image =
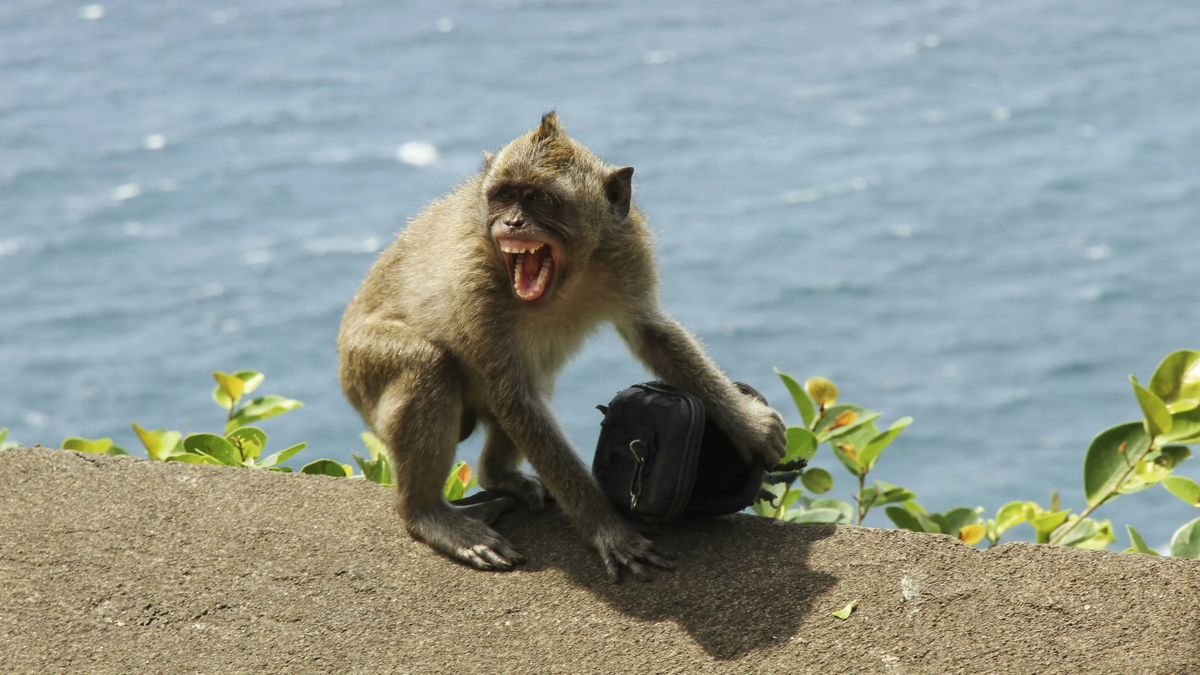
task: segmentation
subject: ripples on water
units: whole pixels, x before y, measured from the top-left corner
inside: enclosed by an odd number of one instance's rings
[[[0,5],[0,369],[0,421],[16,439],[53,445],[67,435],[110,436],[134,448],[128,420],[190,431],[216,427],[222,420],[208,397],[211,370],[254,367],[269,374],[263,391],[302,398],[308,407],[265,426],[277,448],[302,440],[312,443],[300,461],[328,455],[346,461],[362,427],[338,391],[333,343],[341,311],[376,254],[412,214],[476,168],[481,150],[497,148],[556,107],[576,137],[613,161],[637,166],[637,198],[658,230],[666,303],[734,377],[752,382],[785,409],[786,394],[770,369],[833,377],[850,400],[918,421],[884,454],[879,477],[910,486],[934,509],[1046,497],[1052,485],[1062,486],[1066,504],[1079,504],[1082,451],[1095,431],[1139,415],[1125,377],[1148,372],[1174,348],[1198,348],[1200,157],[1200,9],[1191,3],[810,2],[645,4],[539,2],[413,3],[313,1],[109,3],[97,5],[11,0]],[[606,332],[561,377],[556,406],[574,439],[589,457],[599,416],[591,407],[643,374]],[[1164,490],[1125,499],[1133,523],[1158,546],[1193,513]],[[476,438],[461,453],[473,460]]]

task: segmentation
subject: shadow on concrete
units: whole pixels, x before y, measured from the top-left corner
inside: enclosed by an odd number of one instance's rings
[[[836,528],[826,525],[796,525],[748,515],[692,520],[666,527],[652,539],[678,557],[676,571],[658,573],[652,583],[641,583],[628,574],[620,585],[608,583],[598,557],[586,546],[561,513],[551,509],[539,517],[522,511],[504,516],[496,528],[528,556],[525,573],[554,568],[565,570],[574,582],[629,617],[647,622],[672,621],[684,629],[710,657],[722,660],[739,659],[760,648],[792,639],[813,605],[836,581],[835,576],[810,570],[807,563],[811,543],[832,535]],[[652,659],[653,649],[647,648],[647,659]]]

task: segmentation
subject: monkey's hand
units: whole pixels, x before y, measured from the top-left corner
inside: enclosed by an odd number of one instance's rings
[[[745,461],[749,464],[755,455],[762,457],[767,467],[771,467],[779,463],[787,454],[786,425],[781,415],[773,409],[757,400],[748,397],[738,401],[738,406],[723,426]]]
[[[655,547],[651,541],[635,531],[631,525],[615,514],[610,518],[600,522],[591,538],[591,545],[597,550],[604,565],[609,580],[613,583],[620,583],[621,568],[627,568],[641,581],[651,581],[653,577],[648,567],[669,571],[674,569],[673,556],[669,553]]]

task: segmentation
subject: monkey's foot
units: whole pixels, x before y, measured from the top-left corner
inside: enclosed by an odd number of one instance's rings
[[[674,570],[673,555],[656,547],[651,541],[638,533],[627,523],[617,520],[600,527],[597,533],[593,536],[592,544],[599,554],[604,565],[609,580],[614,583],[620,583],[621,569],[628,568],[641,581],[651,581],[653,577],[649,567],[667,571]]]
[[[544,510],[546,501],[551,498],[542,482],[537,478],[519,471],[510,471],[497,478],[489,477],[481,477],[481,482],[487,490],[493,490],[513,496],[525,503],[532,513],[539,513]]]
[[[431,512],[412,518],[406,525],[410,534],[440,553],[481,570],[510,570],[513,566],[525,563],[525,558],[507,541],[481,520],[468,514],[465,510],[488,505],[498,502],[513,502],[508,496],[496,500],[475,505]]]

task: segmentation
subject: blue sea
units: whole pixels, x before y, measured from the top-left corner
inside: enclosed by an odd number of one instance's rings
[[[20,441],[54,446],[67,436],[107,437],[132,450],[139,447],[129,423],[188,431],[219,430],[225,415],[211,400],[212,370],[258,369],[268,375],[259,391],[299,398],[306,407],[262,424],[275,450],[303,440],[311,445],[292,464],[327,456],[348,463],[364,427],[338,389],[334,342],[341,313],[377,254],[420,208],[477,170],[482,150],[498,148],[556,108],[573,136],[612,162],[636,167],[636,199],[656,229],[665,303],[730,374],[763,390],[792,423],[800,421],[773,369],[835,379],[845,400],[917,421],[883,454],[873,477],[910,487],[930,510],[1046,499],[1057,486],[1067,507],[1082,507],[1082,457],[1091,437],[1108,426],[1141,417],[1126,377],[1146,379],[1167,352],[1200,345],[1200,5],[1192,2],[881,1],[647,2],[306,0],[4,1],[0,6],[0,421]],[[561,376],[554,405],[580,452],[589,459],[600,421],[594,406],[645,375],[611,332],[602,332]],[[1197,512],[1157,487],[1096,512],[1115,521],[1120,549],[1130,522],[1157,548]],[[853,481],[823,448],[816,464],[835,471],[834,497],[848,498]],[[479,437],[462,445],[460,457],[475,459]],[[1179,470],[1200,479],[1200,461]],[[880,512],[866,524],[891,526]]]

